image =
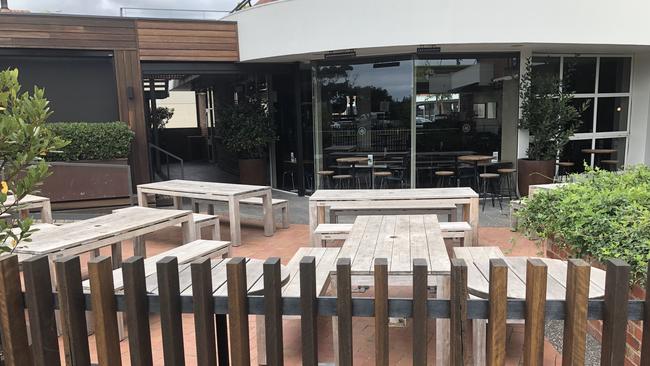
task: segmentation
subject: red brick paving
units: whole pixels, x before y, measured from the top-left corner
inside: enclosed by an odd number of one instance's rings
[[[285,265],[300,246],[308,246],[308,225],[292,225],[290,229],[277,231],[273,237],[264,237],[262,228],[252,227],[244,227],[242,233],[243,245],[232,249],[232,256],[244,256],[262,259],[272,256],[280,257]],[[506,255],[539,256],[539,250],[534,243],[505,228],[486,228],[480,228],[480,245],[501,247]],[[355,365],[374,365],[374,324],[371,318],[354,319],[353,333],[354,347],[353,355]],[[412,365],[411,355],[412,331],[408,323],[406,328],[390,328],[390,365]],[[299,365],[301,361],[300,328],[299,320],[284,320],[284,356],[286,365]],[[181,237],[180,230],[171,228],[147,237],[147,247],[148,255],[156,254],[178,245]],[[522,361],[523,337],[523,326],[509,326],[507,344],[507,365],[519,365]],[[319,357],[321,362],[332,362],[333,358],[331,326],[331,321],[327,318],[321,318],[318,323],[319,329]],[[185,352],[187,365],[196,365],[196,352],[194,342],[194,327],[192,315],[185,315],[183,324]],[[158,316],[151,316],[152,346],[155,365],[163,365],[163,356],[160,323]],[[561,365],[561,356],[546,340],[544,355],[544,365]],[[250,338],[252,365],[257,363],[255,340],[255,318],[250,317]],[[429,364],[434,364],[435,344],[435,328],[432,320],[427,341],[430,351]],[[128,341],[121,342],[122,358],[125,365],[129,365],[129,352]],[[94,337],[90,335],[89,340],[93,361],[96,362]],[[132,245],[123,245],[125,259],[132,254]],[[228,240],[228,230],[222,228],[224,240]],[[110,250],[106,249],[102,254],[110,256]],[[84,264],[86,258],[81,258]]]

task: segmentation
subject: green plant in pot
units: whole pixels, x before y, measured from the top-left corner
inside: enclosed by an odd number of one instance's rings
[[[556,158],[580,125],[582,124],[581,113],[585,111],[588,106],[587,102],[577,108],[573,104],[573,95],[558,77],[534,72],[531,58],[527,58],[525,72],[520,81],[520,92],[522,117],[518,128],[528,130],[530,137],[526,159],[518,159],[518,174],[519,190],[522,195],[527,195],[529,185],[551,183],[554,175]]]
[[[252,98],[230,105],[224,106],[220,109],[218,128],[224,147],[230,152],[238,156],[239,162],[240,183],[262,185],[266,184],[266,170],[265,159],[269,144],[278,141],[274,123],[265,106],[259,99]]]

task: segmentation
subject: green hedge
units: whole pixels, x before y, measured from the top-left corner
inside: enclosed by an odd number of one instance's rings
[[[578,181],[554,190],[544,190],[525,200],[518,214],[520,226],[525,233],[535,235],[543,239],[550,239],[580,257],[589,257],[602,261],[611,258],[620,258],[632,266],[632,282],[641,284],[645,282],[647,264],[650,259],[650,168],[644,166],[630,167],[624,172],[618,173],[601,170],[588,170],[584,176],[576,176]]]
[[[106,160],[126,158],[130,151],[131,144],[134,138],[134,134],[125,123],[121,122],[91,123],[79,122],[61,122],[48,124],[48,128],[57,135],[70,142],[61,152],[52,153],[48,155],[47,161],[67,161],[90,160]]]

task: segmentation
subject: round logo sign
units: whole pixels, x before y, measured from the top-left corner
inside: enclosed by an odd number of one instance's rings
[[[368,130],[364,127],[360,127],[358,130],[358,134],[359,136],[363,136],[366,135],[367,131]]]

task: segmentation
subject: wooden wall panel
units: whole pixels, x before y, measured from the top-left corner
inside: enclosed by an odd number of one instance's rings
[[[152,61],[239,61],[237,30],[236,22],[202,21],[137,20],[136,23],[141,60]]]
[[[134,19],[71,16],[18,14],[1,14],[0,19],[0,47],[27,48],[68,49],[100,50],[137,49],[137,39]]]
[[[127,122],[136,135],[132,150],[130,162],[134,178],[136,184],[144,183],[149,181],[149,166],[147,132],[144,110],[144,102],[141,71],[139,56],[137,50],[116,50],[114,54],[115,71],[117,86],[119,110],[120,120]]]

